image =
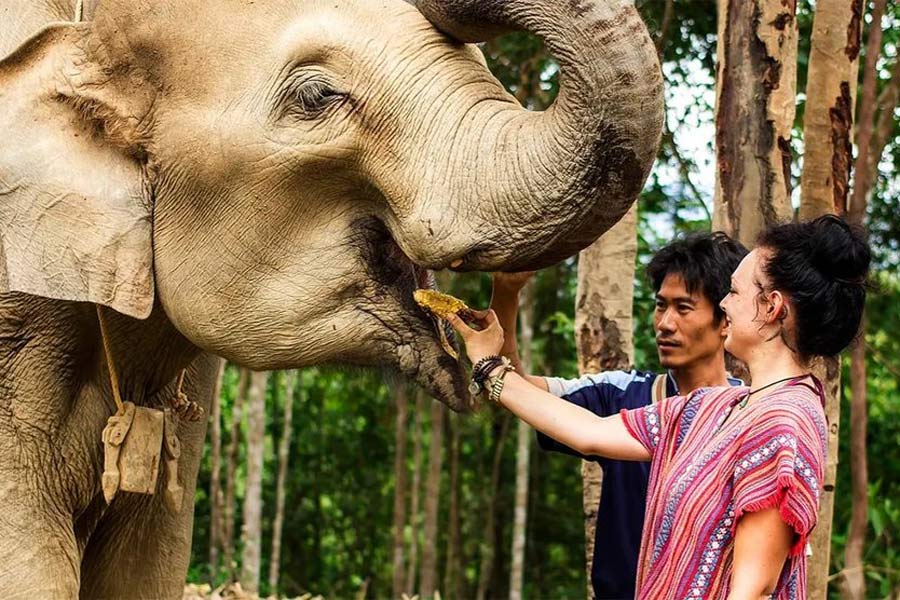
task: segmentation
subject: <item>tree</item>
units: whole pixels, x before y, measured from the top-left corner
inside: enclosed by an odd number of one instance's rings
[[[634,205],[620,222],[608,231],[594,244],[579,254],[575,325],[579,372],[589,373],[628,368],[633,360],[632,327],[633,301],[633,286],[637,248],[636,224],[638,206]],[[588,595],[593,599],[593,590],[590,582],[596,521],[602,485],[602,470],[596,462],[582,461],[582,467]]]
[[[405,589],[411,594],[415,588],[418,558],[418,546],[419,530],[421,522],[420,507],[421,470],[422,456],[422,438],[424,434],[424,428],[423,417],[426,405],[426,396],[422,390],[418,389],[416,393],[416,401],[414,427],[413,474],[410,492],[409,528],[411,532],[407,568]]]
[[[240,447],[242,413],[250,380],[249,370],[240,368],[236,394],[231,414],[231,424],[229,440],[226,456],[227,460],[226,469],[226,483],[223,514],[224,523],[223,532],[223,543],[225,567],[231,578],[233,576],[234,566],[234,515],[237,465]]]
[[[801,192],[800,219],[807,220],[827,213],[846,212],[852,157],[853,117],[860,47],[863,0],[819,0],[816,5],[810,47],[803,129],[805,146],[801,178]]]
[[[425,511],[420,579],[419,586],[420,596],[423,600],[433,598],[437,579],[437,539],[444,442],[443,444],[444,423],[447,409],[445,405],[436,401],[431,401],[430,422],[431,427],[429,449],[428,469],[425,490]]]
[[[221,403],[222,380],[224,376],[226,363],[223,359],[212,396],[210,420],[211,424],[210,431],[211,474],[210,481],[210,515],[209,564],[210,572],[214,578],[219,568],[219,552],[222,541],[223,529],[222,515],[223,499],[220,476],[221,472]]]
[[[476,600],[484,600],[493,595],[490,588],[495,567],[495,561],[497,550],[497,513],[501,479],[501,471],[503,452],[509,432],[509,426],[511,419],[510,413],[503,411],[499,418],[499,423],[495,420],[493,427],[496,433],[493,437],[491,472],[488,492],[483,495],[483,507],[482,514],[484,518],[480,548],[481,552],[478,585],[476,593]],[[498,411],[491,407],[493,413],[496,417]]]
[[[460,501],[460,428],[459,419],[456,415],[450,414],[447,422],[450,433],[449,453],[450,469],[448,529],[445,574],[443,589],[444,596],[449,599],[460,600],[465,599],[465,578],[463,570],[461,528]]]
[[[521,418],[518,422],[517,437],[517,451],[514,518],[511,553],[510,586],[510,600],[522,600],[523,572],[525,558],[526,530],[528,501],[530,453],[534,430]],[[530,281],[522,291],[520,316],[521,358],[522,367],[525,373],[533,372],[533,346],[534,282]]]
[[[408,424],[408,414],[407,383],[395,381],[391,384],[396,413],[395,427],[394,492],[393,517],[393,569],[392,598],[400,598],[404,592],[405,576],[405,561],[404,557],[405,541],[407,489],[407,465],[406,460]]]
[[[282,426],[282,433],[278,448],[278,473],[276,487],[276,506],[272,537],[272,546],[269,567],[268,583],[270,592],[274,593],[278,588],[283,523],[284,523],[285,490],[290,454],[289,454],[293,428],[292,424],[294,397],[298,379],[297,372],[292,370],[284,374],[284,400]]]
[[[719,25],[717,94],[715,107],[717,178],[712,229],[724,231],[748,246],[752,245],[758,232],[769,224],[790,220],[792,215],[790,178],[792,161],[791,134],[795,113],[797,45],[796,3],[777,0],[718,0]]]
[[[863,554],[868,524],[868,468],[866,443],[867,431],[867,390],[865,337],[866,323],[865,317],[861,324],[860,336],[851,348],[850,367],[851,400],[850,411],[850,448],[852,496],[852,510],[844,556],[844,596],[850,600],[863,600],[866,595],[866,587]],[[882,36],[881,23],[886,4],[886,0],[874,0],[866,50],[866,59],[863,73],[862,90],[857,130],[858,153],[851,200],[847,209],[849,220],[856,225],[864,226],[868,199],[875,173],[871,173],[868,167],[873,149],[873,136],[875,132],[876,106],[877,63],[881,54]]]
[[[242,542],[242,553],[240,581],[243,588],[251,592],[258,592],[260,576],[262,521],[262,482],[265,442],[265,401],[268,372],[252,372],[247,397],[247,465],[245,491],[243,507]]]
[[[805,151],[801,176],[800,219],[810,219],[825,213],[846,212],[852,160],[852,141],[854,112],[863,9],[863,1],[820,0],[816,6],[811,39],[804,118]],[[824,383],[826,394],[826,415],[829,425],[829,433],[823,492],[821,496],[818,523],[811,540],[812,554],[808,569],[808,594],[810,598],[826,597],[830,557],[831,534],[839,439],[840,405],[840,362],[836,359],[825,359],[813,370]]]

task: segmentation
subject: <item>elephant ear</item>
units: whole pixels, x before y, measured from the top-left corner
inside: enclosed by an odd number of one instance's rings
[[[98,51],[87,24],[55,24],[45,28],[0,62],[0,286],[0,292],[12,291],[65,300],[99,303],[136,318],[146,318],[151,310],[154,296],[149,199],[142,197],[143,168],[147,158],[138,141],[135,112],[112,90],[115,69],[100,64],[88,55]]]

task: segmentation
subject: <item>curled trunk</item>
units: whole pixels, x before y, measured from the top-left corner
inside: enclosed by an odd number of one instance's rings
[[[560,93],[555,103],[544,112],[529,112],[510,102],[486,102],[474,108],[470,120],[461,126],[475,129],[468,135],[482,140],[475,153],[465,155],[470,168],[453,170],[448,176],[466,180],[451,184],[448,189],[465,190],[452,199],[452,210],[423,207],[417,221],[441,224],[449,218],[462,220],[438,229],[451,233],[436,246],[411,252],[415,260],[436,267],[451,254],[453,267],[463,270],[518,270],[549,265],[586,247],[622,217],[639,193],[654,161],[660,138],[663,119],[662,77],[654,45],[632,2],[584,0],[564,3],[517,0],[419,0],[415,4],[437,27],[463,42],[481,41],[506,30],[527,30],[541,37],[560,64]]]

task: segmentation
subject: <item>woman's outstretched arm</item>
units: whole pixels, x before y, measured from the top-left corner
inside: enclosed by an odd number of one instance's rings
[[[593,455],[622,460],[646,461],[651,459],[649,451],[628,432],[620,415],[602,417],[557,397],[535,386],[514,372],[506,374],[500,401],[502,405],[536,429],[584,455]],[[485,357],[499,354],[504,344],[504,333],[494,312],[489,310],[481,323],[483,329],[479,331],[471,328],[458,317],[453,314],[447,319],[463,339],[469,359],[474,363]]]
[[[538,430],[586,456],[600,456],[620,460],[649,461],[651,456],[647,449],[628,432],[620,415],[601,417],[581,407],[566,401],[536,387],[517,374],[514,372],[507,374],[499,403]]]

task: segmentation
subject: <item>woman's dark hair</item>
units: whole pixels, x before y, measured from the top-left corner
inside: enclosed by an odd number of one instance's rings
[[[795,349],[804,361],[816,356],[835,356],[850,344],[858,333],[865,303],[868,273],[871,260],[871,251],[862,230],[833,215],[826,215],[807,222],[778,225],[763,232],[758,238],[758,246],[771,252],[762,268],[773,289],[780,290],[790,297],[796,324]]]
[[[743,245],[721,232],[712,233],[692,233],[674,241],[660,249],[653,257],[645,271],[654,291],[658,294],[666,275],[680,275],[689,294],[699,291],[713,304],[715,323],[720,323],[724,315],[719,305],[730,289],[730,278],[748,251]]]

